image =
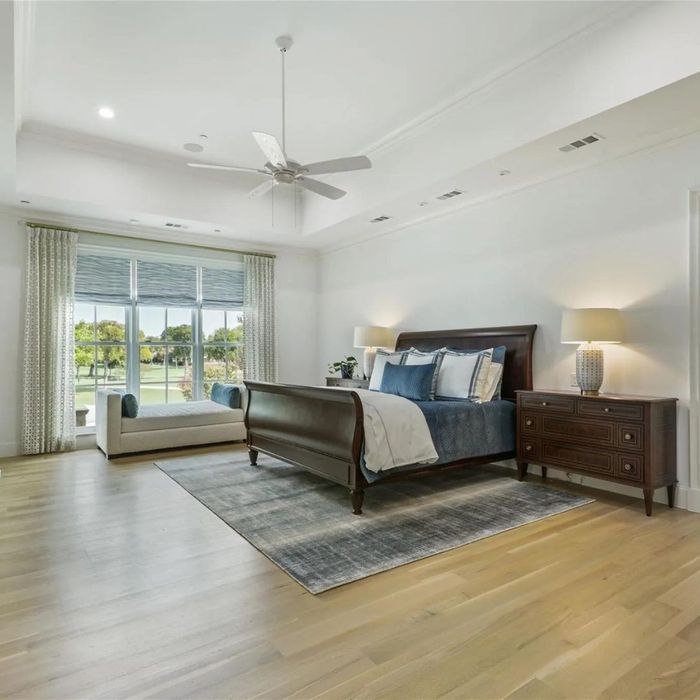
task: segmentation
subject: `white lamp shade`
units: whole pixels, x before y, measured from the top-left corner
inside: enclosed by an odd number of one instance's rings
[[[622,316],[619,309],[609,308],[585,308],[581,309],[567,309],[562,312],[561,342],[579,344],[587,342],[610,343],[619,343],[623,341],[623,325]]]
[[[359,326],[354,328],[354,337],[353,346],[358,348],[377,347],[383,347],[388,345],[391,341],[389,328],[376,326]]]

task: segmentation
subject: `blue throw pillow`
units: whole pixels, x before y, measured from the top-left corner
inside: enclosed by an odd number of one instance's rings
[[[420,365],[394,365],[387,363],[384,368],[380,390],[382,392],[397,395],[415,401],[429,401],[433,377],[436,367],[435,363]]]
[[[122,417],[136,418],[138,414],[139,405],[135,395],[128,393],[122,395],[121,403]]]
[[[227,407],[236,409],[240,408],[241,404],[240,388],[238,386],[225,384],[217,382],[213,384],[211,392],[211,400]]]

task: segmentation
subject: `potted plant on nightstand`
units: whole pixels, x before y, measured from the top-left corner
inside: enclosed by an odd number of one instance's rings
[[[329,364],[328,368],[330,373],[333,374],[340,372],[342,379],[352,379],[358,364],[357,358],[350,356],[346,356],[343,360]]]

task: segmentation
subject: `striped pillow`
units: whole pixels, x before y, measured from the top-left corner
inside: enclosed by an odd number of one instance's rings
[[[372,391],[380,391],[381,387],[384,368],[387,362],[396,365],[401,365],[404,363],[406,351],[394,352],[377,349],[376,356],[368,388]]]
[[[492,355],[492,349],[475,352],[459,352],[446,349],[442,351],[443,356],[438,375],[436,394],[438,400],[442,399],[453,400],[457,399],[478,402],[484,397]]]
[[[443,351],[439,350],[428,352],[423,352],[414,348],[410,348],[406,353],[403,365],[413,365],[434,364],[435,368],[429,394],[429,400],[435,400],[437,385],[439,371],[443,356]]]

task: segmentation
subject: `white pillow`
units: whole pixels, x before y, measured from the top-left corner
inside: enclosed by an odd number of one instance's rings
[[[436,392],[436,399],[458,399],[474,401],[480,401],[485,392],[486,383],[491,362],[492,349],[469,353],[462,353],[449,350],[445,348],[443,352],[443,358],[439,371]]]
[[[503,364],[492,362],[490,366],[485,386],[484,393],[481,398],[481,402],[488,402],[492,400],[496,392],[498,385],[503,373]]]
[[[404,365],[415,365],[434,364],[436,365],[429,395],[430,400],[434,400],[436,392],[439,370],[442,359],[442,350],[427,352],[419,351],[414,347],[407,351],[405,356]]]
[[[376,391],[380,391],[384,369],[387,362],[391,364],[398,365],[403,364],[405,352],[387,352],[380,349],[376,351],[376,356],[374,365],[370,379],[369,390]]]

